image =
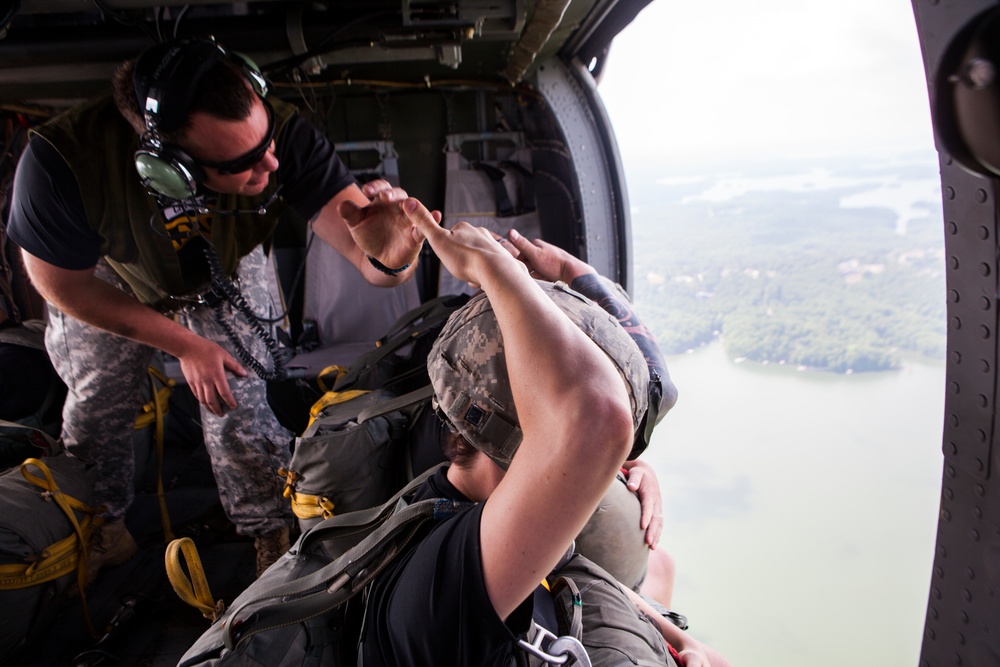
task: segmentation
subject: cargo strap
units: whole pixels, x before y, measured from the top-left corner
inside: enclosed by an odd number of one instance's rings
[[[142,406],[142,410],[135,422],[135,430],[141,430],[155,423],[155,436],[157,460],[157,496],[165,541],[169,543],[174,537],[165,497],[163,482],[164,428],[164,419],[169,405],[169,401],[176,383],[173,379],[169,378],[154,366],[149,366],[148,371],[152,400]]]
[[[326,367],[320,371],[315,380],[321,391],[326,392],[331,391],[333,387],[340,378],[348,373],[348,368],[335,364]],[[326,378],[332,375],[332,384],[327,385]]]
[[[307,429],[317,419],[322,416],[323,411],[330,406],[348,401],[359,396],[369,393],[368,390],[347,390],[345,391],[326,391],[311,407],[309,413],[309,420],[307,424]]]
[[[283,496],[290,499],[293,512],[298,519],[322,518],[327,519],[333,517],[335,504],[328,497],[297,492],[295,487],[299,479],[298,472],[283,468],[278,470],[279,475],[285,477],[286,482],[283,491]],[[357,424],[362,424],[371,419],[415,404],[425,400],[433,395],[433,387],[428,385],[422,388],[369,407],[359,412],[357,416]],[[326,402],[323,407],[347,401],[369,392],[365,390],[349,390],[340,392],[330,391],[314,405],[310,412],[311,417],[310,424],[322,411],[313,411],[328,396],[335,395],[336,399]]]
[[[283,496],[290,499],[293,512],[297,518],[302,519],[322,518],[326,519],[334,516],[334,502],[325,496],[300,493],[293,490],[297,477],[295,472],[282,469],[278,473],[286,475],[286,485],[283,492]]]
[[[273,586],[235,607],[225,621],[224,643],[229,649],[253,635],[270,629],[303,621],[333,609],[358,593],[397,555],[402,552],[425,522],[450,516],[470,505],[459,501],[428,499],[399,509],[401,502],[442,466],[435,466],[420,475],[380,506],[339,515],[319,524],[303,535],[284,557],[291,558],[317,547],[326,539],[348,534],[361,538],[356,544],[327,565],[303,577]]]
[[[167,547],[165,555],[165,566],[168,578],[174,590],[182,601],[199,610],[205,618],[213,622],[221,616],[225,608],[224,600],[219,600],[214,602],[196,546],[189,537],[172,540]],[[190,579],[185,573],[181,563],[182,555],[190,573]]]
[[[28,482],[42,489],[41,495],[46,501],[55,502],[65,514],[73,528],[73,533],[45,548],[33,563],[21,564],[10,564],[0,565],[0,590],[7,590],[25,588],[60,578],[76,569],[77,573],[77,586],[80,594],[84,617],[88,630],[93,637],[99,637],[92,623],[84,591],[87,581],[87,564],[91,535],[96,528],[103,524],[103,519],[98,515],[102,509],[90,506],[62,492],[55,481],[47,465],[39,459],[28,458],[20,466],[21,474]],[[76,511],[85,515],[82,520],[77,520]],[[41,473],[40,477],[30,471],[32,467]],[[0,420],[0,425],[18,425]]]

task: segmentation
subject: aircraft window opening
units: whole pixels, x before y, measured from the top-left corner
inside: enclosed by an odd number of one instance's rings
[[[659,426],[643,458],[655,465],[664,492],[664,548],[678,563],[674,603],[733,665],[804,664],[833,667],[869,651],[888,665],[942,664],[957,655],[958,606],[967,607],[974,623],[993,623],[995,613],[960,604],[963,585],[945,594],[951,616],[937,624],[938,660],[920,661],[930,583],[967,581],[963,558],[989,559],[989,551],[973,552],[955,517],[972,513],[955,503],[948,576],[932,573],[941,496],[943,404],[949,338],[963,337],[964,368],[947,367],[948,379],[964,379],[957,410],[968,442],[957,441],[959,458],[975,470],[975,452],[987,449],[974,429],[989,433],[990,409],[980,409],[975,397],[989,394],[996,378],[968,359],[995,361],[995,344],[973,354],[980,323],[996,317],[966,295],[995,292],[995,272],[983,279],[978,268],[995,262],[995,247],[976,236],[980,224],[993,229],[994,202],[977,200],[977,190],[991,186],[954,178],[961,270],[946,269],[941,179],[952,170],[935,149],[924,61],[935,63],[946,34],[983,3],[904,2],[873,15],[864,1],[743,4],[721,0],[705,4],[652,2],[619,34],[602,60],[599,92],[612,122],[626,175],[631,219],[635,308],[664,349],[679,401]],[[796,655],[759,651],[761,599],[782,618],[782,636]],[[909,353],[890,339],[913,327],[926,333],[927,346]],[[881,350],[898,360],[862,371],[859,350]],[[873,320],[864,293],[875,297],[887,319],[877,335],[863,332]],[[853,639],[838,657],[827,637],[830,624]],[[947,304],[946,284],[979,281],[966,287],[960,303]],[[840,331],[819,333],[797,304]],[[962,309],[962,331],[949,330],[949,311]],[[881,37],[862,49],[860,33],[877,29]],[[922,45],[913,14],[928,16]],[[995,653],[996,640],[982,634],[978,646]],[[986,136],[997,125],[969,115]],[[874,295],[898,279],[901,291]],[[739,543],[739,565],[725,553]],[[963,664],[975,661],[974,649],[962,654]],[[744,41],[750,23],[762,30]],[[979,53],[996,52],[988,39]],[[845,44],[860,46],[846,58]],[[793,609],[817,610],[797,617]]]

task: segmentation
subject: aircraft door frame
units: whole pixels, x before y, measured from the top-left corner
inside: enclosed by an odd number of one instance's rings
[[[572,159],[581,199],[581,210],[584,238],[584,258],[601,274],[619,283],[631,294],[633,285],[630,213],[623,166],[611,123],[590,72],[576,60],[571,66],[556,58],[539,67],[536,73],[537,88],[549,105],[563,135]]]
[[[1000,191],[997,179],[974,173],[954,159],[943,131],[948,111],[934,104],[940,84],[949,85],[950,46],[965,33],[969,20],[998,4],[984,0],[912,0],[934,114],[935,142],[939,152],[943,202],[947,292],[948,335],[943,440],[943,478],[937,537],[920,661],[921,667],[948,665],[1000,665],[1000,533],[1000,485],[996,471],[999,457],[993,456],[997,410],[1000,327],[998,296]]]

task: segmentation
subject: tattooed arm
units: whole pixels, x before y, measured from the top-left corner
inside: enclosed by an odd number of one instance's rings
[[[560,280],[597,303],[605,310],[617,318],[636,343],[646,360],[650,375],[650,417],[644,425],[643,446],[648,444],[648,439],[653,427],[673,406],[677,399],[677,390],[671,381],[663,355],[652,334],[635,312],[628,296],[617,284],[598,274],[594,268],[560,248],[540,240],[529,241],[512,229],[510,233],[510,244],[503,242],[514,255],[527,265],[533,277],[553,281]],[[633,451],[629,458],[637,456],[639,452]]]

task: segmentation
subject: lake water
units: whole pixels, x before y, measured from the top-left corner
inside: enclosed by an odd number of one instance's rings
[[[836,666],[857,665],[916,666],[918,660],[933,557],[942,465],[941,444],[945,364],[914,363],[897,372],[846,375],[799,373],[793,369],[728,362],[718,342],[686,355],[667,358],[671,375],[681,394],[677,404],[660,425],[645,457],[658,469],[663,490],[666,526],[660,544],[676,558],[678,573],[672,607],[689,617],[692,633],[727,656],[736,667]]]

